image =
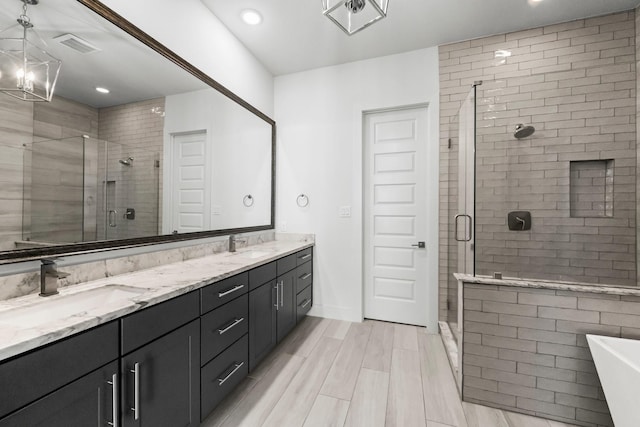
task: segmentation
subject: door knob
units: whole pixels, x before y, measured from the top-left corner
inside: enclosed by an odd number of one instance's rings
[[[425,248],[426,246],[424,241],[421,241],[416,244],[412,244],[411,246],[421,248]]]

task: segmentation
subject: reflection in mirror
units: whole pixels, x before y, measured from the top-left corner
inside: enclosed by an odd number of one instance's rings
[[[198,79],[75,0],[48,0],[28,9],[38,37],[51,55],[63,61],[52,102],[26,102],[0,93],[0,251],[109,240],[140,238],[168,234],[272,226],[273,124]],[[22,0],[7,0],[0,13],[0,29],[11,27],[22,8]],[[245,195],[252,195],[252,205],[245,204]]]

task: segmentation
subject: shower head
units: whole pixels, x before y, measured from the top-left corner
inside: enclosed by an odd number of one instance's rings
[[[533,126],[529,125],[525,126],[524,124],[518,124],[516,127],[514,135],[515,138],[520,139],[525,138],[530,136],[535,132],[535,128]]]
[[[132,165],[133,157],[129,157],[126,159],[121,159],[120,158],[119,163],[126,166],[130,166]]]

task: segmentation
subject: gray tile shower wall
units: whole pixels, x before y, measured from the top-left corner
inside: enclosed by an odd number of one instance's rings
[[[640,339],[640,297],[558,290],[464,284],[463,365],[463,400],[584,426],[613,426],[608,409],[585,336],[588,333],[618,337]]]
[[[450,279],[448,265],[455,265],[455,250],[447,245],[452,232],[450,217],[457,204],[457,154],[448,148],[448,139],[454,136],[452,122],[475,80],[485,81],[478,89],[478,116],[476,218],[476,273],[487,275],[499,270],[507,276],[627,285],[636,285],[636,108],[637,92],[635,11],[620,13],[440,46],[440,289],[440,316],[446,318],[447,283]],[[602,190],[597,196],[604,208],[592,217],[571,217],[570,162],[604,160],[612,167],[613,207]],[[506,224],[507,212],[526,209],[532,213],[534,227],[528,232],[509,231]],[[517,123],[533,124],[537,129],[533,136],[518,141],[513,135]],[[584,193],[579,199],[585,203],[589,196]]]
[[[108,165],[110,179],[116,186],[116,206],[135,208],[136,212],[135,220],[119,220],[117,228],[110,230],[109,238],[127,238],[151,236],[161,233],[162,215],[162,157],[164,138],[164,97],[99,109],[99,138],[110,143],[124,144],[117,157],[110,159]],[[132,167],[123,166],[117,162],[119,158],[133,157]],[[98,239],[104,238],[104,229],[98,229]],[[98,197],[98,205],[100,210],[103,198]]]

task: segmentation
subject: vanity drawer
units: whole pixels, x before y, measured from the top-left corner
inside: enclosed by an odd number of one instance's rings
[[[205,364],[226,348],[248,332],[248,294],[244,294],[236,299],[208,313],[202,317],[201,330],[201,358],[202,364]]]
[[[246,335],[201,369],[201,405],[202,415],[201,419],[204,419],[220,402],[230,392],[248,375],[248,338]]]
[[[162,336],[199,317],[199,293],[195,291],[142,310],[121,319],[121,341],[122,343],[121,354],[126,354]]]
[[[114,321],[51,344],[21,356],[0,363],[0,418],[38,399],[118,358],[118,322]]]
[[[299,323],[306,315],[310,310],[312,306],[312,291],[313,287],[309,286],[303,291],[297,295],[296,318],[296,323]]]
[[[248,292],[248,272],[244,272],[220,281],[201,289],[201,313],[204,314]]]
[[[299,266],[305,263],[312,261],[312,248],[310,247],[308,248],[297,253],[296,252],[297,265]]]
[[[308,262],[300,265],[296,268],[296,293],[299,293],[312,284],[312,262]]]
[[[297,254],[293,254],[288,256],[287,256],[277,260],[277,275],[279,276],[283,274],[296,268],[297,262]]]
[[[250,290],[255,289],[268,282],[276,278],[277,274],[276,263],[275,261],[253,269],[249,271],[249,284]]]

